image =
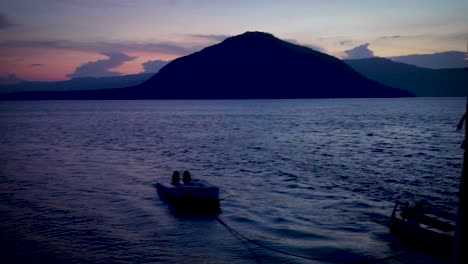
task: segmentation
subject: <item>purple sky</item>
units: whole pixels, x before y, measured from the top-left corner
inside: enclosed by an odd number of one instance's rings
[[[185,55],[221,41],[228,36],[240,34],[246,31],[265,31],[287,40],[312,47],[340,58],[351,56],[379,56],[386,57],[413,54],[425,54],[452,50],[465,51],[468,34],[468,1],[464,0],[400,0],[386,1],[364,0],[359,1],[345,0],[300,0],[294,1],[264,0],[217,1],[211,0],[188,1],[168,0],[16,0],[0,2],[0,77],[15,74],[20,78],[30,80],[58,80],[86,76],[109,76],[144,72],[144,63],[148,65],[158,60],[167,61]]]

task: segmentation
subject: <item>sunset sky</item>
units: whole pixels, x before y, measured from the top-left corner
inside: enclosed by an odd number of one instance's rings
[[[168,0],[7,0],[0,2],[0,77],[14,74],[19,78],[29,80],[64,80],[72,77],[99,76],[139,73],[143,72],[143,63],[158,60],[170,60],[193,52],[221,41],[228,36],[240,34],[246,31],[262,31],[271,33],[280,38],[310,47],[340,58],[346,58],[346,51],[359,46],[366,51],[382,57],[412,54],[423,54],[454,50],[465,51],[468,37],[468,0],[395,0],[389,1],[367,0],[299,0],[295,1],[277,0],[240,0],[236,1],[208,0],[187,1]]]

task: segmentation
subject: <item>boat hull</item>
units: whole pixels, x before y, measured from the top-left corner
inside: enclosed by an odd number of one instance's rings
[[[158,183],[154,185],[161,199],[165,202],[171,205],[174,209],[189,211],[210,211],[219,210],[220,203],[219,202],[219,187],[214,186],[206,183],[193,186],[184,186],[186,185],[174,186],[169,183]]]
[[[391,233],[411,245],[438,255],[450,256],[453,250],[455,229],[455,224],[454,219],[444,212],[436,210],[430,207],[426,207],[410,215],[408,205],[403,203],[397,202],[392,213],[390,220],[390,229]]]

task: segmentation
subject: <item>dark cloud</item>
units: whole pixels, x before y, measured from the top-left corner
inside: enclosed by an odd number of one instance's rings
[[[324,52],[325,54],[325,49],[317,45],[313,44],[303,44],[299,43],[296,39],[283,39],[284,41],[298,45],[307,47],[317,51]]]
[[[404,35],[393,35],[381,36],[376,40],[383,40],[400,39],[409,40],[407,39],[416,40],[429,40],[434,41],[435,39],[440,40],[444,40],[459,41],[466,42],[466,32],[450,32],[452,33],[432,34],[426,34]]]
[[[326,50],[323,48],[317,45],[313,44],[304,44],[301,46],[304,46],[320,52],[325,53],[326,53]],[[297,44],[300,45],[302,44]]]
[[[155,73],[160,72],[158,71],[170,62],[168,61],[158,60],[154,60],[152,61],[148,61],[142,64],[142,65],[144,69],[144,73]]]
[[[205,39],[216,42],[220,42],[232,36],[225,35],[207,34],[193,34],[192,37]],[[303,44],[299,43],[296,39],[282,39],[285,41],[298,45],[305,46],[310,48],[321,52],[325,52],[325,50],[321,47],[314,44]]]
[[[14,25],[3,13],[0,13],[0,30],[7,28],[8,28]]]
[[[68,50],[91,52],[99,53],[103,51],[110,52],[147,52],[169,54],[179,56],[187,55],[198,51],[210,45],[215,41],[218,42],[228,37],[227,35],[191,35],[189,36],[212,40],[207,42],[192,42],[188,41],[184,43],[164,42],[133,42],[129,41],[111,42],[78,42],[61,39],[49,40],[20,40],[0,41],[0,48],[42,48]],[[291,38],[285,41],[288,41],[300,45],[306,46],[318,51],[325,52],[325,50],[319,46],[312,44],[301,44]]]
[[[117,52],[104,52],[100,54],[107,56],[109,59],[105,59],[86,63],[76,68],[74,72],[66,76],[71,78],[88,77],[102,77],[119,76],[123,74],[111,71],[111,69],[119,66],[128,61],[134,60],[137,57],[131,57],[123,53]]]
[[[163,41],[159,43],[124,43],[116,44],[115,47],[117,48],[119,47],[123,49],[132,49],[142,51],[158,52],[163,53],[177,54],[181,54],[186,55],[197,51],[205,47],[207,45],[200,46],[196,46],[186,47],[176,44],[168,42],[164,43]]]
[[[283,39],[284,41],[289,42],[294,44],[299,45],[299,42],[295,39]]]
[[[206,39],[213,41],[220,42],[226,40],[224,39],[231,37],[227,35],[208,34],[193,34],[192,37]]]
[[[403,37],[399,35],[394,35],[392,36],[381,36],[380,39],[393,39],[399,38]]]
[[[367,47],[371,44],[367,43],[362,45],[356,47],[349,50],[344,51],[344,52],[347,56],[346,59],[356,59],[369,58],[374,57],[374,52]]]
[[[94,52],[108,51],[112,52],[119,51],[138,51],[180,55],[186,55],[197,51],[206,46],[199,45],[189,46],[184,46],[169,42],[144,43],[124,42],[126,41],[118,42],[75,42],[64,40],[29,40],[24,41],[8,41],[0,42],[0,48],[46,48],[72,50]]]
[[[56,39],[54,40],[20,40],[0,41],[0,49],[5,48],[39,48],[52,49],[69,50],[99,53],[103,51],[108,52],[146,52],[168,54],[179,56],[187,55],[198,51],[212,44],[208,42],[190,42],[180,43],[168,42],[133,42],[129,41],[109,42],[79,42],[60,39]],[[207,39],[216,40],[218,41],[227,37],[229,37],[224,35],[193,35]],[[325,52],[325,50],[319,46],[312,44],[300,44],[295,40],[286,40],[291,42],[306,46],[318,51]]]
[[[354,42],[351,40],[343,40],[339,42],[341,46],[342,45],[343,46],[344,45],[351,44]]]
[[[135,1],[133,0],[98,0],[100,1],[92,0],[46,0],[44,1],[54,2],[62,4],[71,5],[80,7],[91,8],[99,8],[120,7],[135,7],[136,5]]]
[[[44,64],[42,64],[36,63],[34,64],[30,64],[30,67],[42,67],[46,65]]]

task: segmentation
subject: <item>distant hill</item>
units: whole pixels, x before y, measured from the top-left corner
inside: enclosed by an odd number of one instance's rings
[[[419,67],[435,69],[461,68],[468,67],[468,61],[465,60],[466,53],[459,51],[446,51],[448,52],[443,52],[431,54],[417,54],[402,56],[389,57],[391,60],[408,64],[414,65]]]
[[[104,89],[121,88],[135,86],[151,78],[155,74],[149,73],[145,73],[143,74],[138,74],[121,76],[111,77],[103,77],[97,78],[93,77],[70,79],[72,80],[53,82],[22,82],[10,85],[0,85],[0,93],[5,93],[25,91],[57,91],[80,90],[93,90]]]
[[[343,60],[349,65],[358,72],[369,78],[386,85],[410,91],[420,97],[455,97],[468,95],[468,73],[462,69],[433,69],[423,68],[398,62],[383,58],[370,58],[366,59]]]
[[[176,59],[167,65],[151,78],[140,85],[128,88],[87,91],[47,92],[27,92],[13,93],[0,95],[0,99],[4,100],[69,99],[243,99],[294,98],[361,98],[402,97],[415,96],[409,92],[382,85],[359,74],[341,60],[305,47],[283,41],[270,34],[258,32],[248,32],[237,36],[231,37],[216,45],[211,46],[190,55]]]
[[[14,74],[9,74],[5,76],[0,76],[0,86],[5,85],[11,85],[20,83],[25,81],[24,79],[20,78]]]

